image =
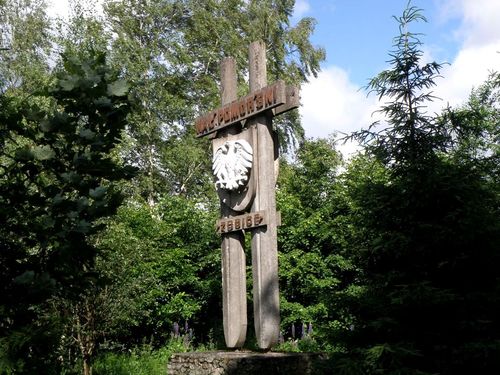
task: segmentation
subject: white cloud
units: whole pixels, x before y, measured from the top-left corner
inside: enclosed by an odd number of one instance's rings
[[[304,84],[301,91],[301,103],[302,101],[301,113],[303,117],[303,122],[308,136],[314,137],[325,136],[335,132],[349,132],[358,128],[364,123],[370,119],[370,109],[374,104],[374,100],[366,97],[366,93],[350,81],[347,73],[343,70],[335,66],[330,66],[319,73],[317,78],[312,79],[309,83]]]
[[[435,95],[443,99],[439,106],[442,107],[448,104],[455,106],[462,104],[466,101],[472,89],[481,85],[487,78],[490,71],[500,70],[500,40],[495,43],[491,43],[486,45],[463,48],[450,65],[445,67],[442,71],[443,79],[438,80],[438,85],[435,90]],[[435,110],[439,109],[434,106]]]
[[[67,18],[69,14],[69,10],[70,8],[69,4],[69,0],[49,0],[48,3],[48,13],[50,16],[54,16],[58,17]]]
[[[306,137],[319,138],[324,138],[335,133],[340,137],[353,131],[368,127],[374,120],[372,114],[377,108],[377,102],[374,96],[367,97],[365,92],[351,82],[347,73],[343,70],[335,66],[331,66],[320,72],[317,78],[311,79],[309,83],[303,85],[301,91],[301,106],[300,111]],[[340,147],[344,153],[350,153],[356,147],[350,143]]]
[[[500,0],[446,0],[441,3],[443,13],[448,13],[447,17],[457,17],[461,20],[460,27],[453,32],[461,41],[461,47],[449,65],[443,67],[441,73],[443,77],[436,80],[437,85],[433,90],[435,95],[441,99],[429,104],[427,109],[429,113],[438,112],[448,104],[456,106],[466,101],[472,89],[482,84],[486,79],[490,71],[500,71],[500,29],[497,25],[500,19]],[[380,106],[374,94],[367,98],[365,91],[359,91],[359,87],[351,82],[346,71],[331,65],[318,74],[318,78],[313,79],[302,87],[301,99],[302,105],[301,109],[302,121],[307,137],[326,137],[335,132],[349,133],[368,126],[376,119],[371,116]],[[425,50],[423,60],[427,62],[434,60],[429,50]],[[353,149],[353,145],[346,145],[341,151],[350,153]]]
[[[451,63],[442,70],[443,79],[438,81],[438,86],[435,91],[436,95],[444,100],[441,107],[448,103],[453,106],[459,105],[467,100],[472,88],[477,87],[485,81],[490,71],[500,71],[500,28],[498,24],[500,17],[500,1],[496,0],[447,0],[442,6],[442,13],[448,12],[449,17],[457,17],[462,21],[455,34],[461,41],[461,48]],[[436,104],[433,109],[438,109]]]
[[[482,46],[497,42],[500,37],[500,31],[498,23],[500,18],[500,1],[496,0],[461,0],[457,2],[458,10],[462,19],[462,24],[457,34],[464,40],[464,47],[475,46]]]
[[[53,17],[58,17],[68,19],[71,12],[72,5],[76,4],[76,2],[71,0],[48,0],[48,14]],[[83,9],[85,10],[94,11],[98,14],[102,14],[103,0],[90,0],[84,3]]]
[[[300,18],[310,10],[310,5],[308,1],[306,0],[298,0],[295,2],[293,18]]]

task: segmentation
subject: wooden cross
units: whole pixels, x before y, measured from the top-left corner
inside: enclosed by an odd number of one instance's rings
[[[278,144],[276,135],[272,127],[272,117],[299,106],[298,88],[279,82],[267,87],[267,76],[265,46],[262,42],[253,42],[249,48],[249,73],[250,95],[237,99],[237,80],[235,59],[225,58],[221,64],[221,107],[198,118],[195,123],[197,137],[209,136],[212,140],[217,191],[221,200],[221,218],[217,224],[217,230],[222,236],[223,325],[226,344],[229,348],[241,348],[245,342],[247,326],[246,283],[246,262],[244,248],[244,231],[251,231],[254,314],[254,320],[257,342],[261,349],[269,349],[278,342],[280,324],[278,274],[277,231],[279,216],[276,210],[275,188],[277,175]]]

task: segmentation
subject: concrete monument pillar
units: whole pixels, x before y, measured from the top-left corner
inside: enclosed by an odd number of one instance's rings
[[[222,279],[223,301],[223,319],[225,340],[228,348],[238,348],[243,346],[246,337],[247,323],[246,282],[246,259],[244,249],[244,233],[241,231],[234,231],[228,233],[222,234],[222,242],[221,246],[222,254]],[[226,105],[237,99],[237,90],[236,67],[235,61],[231,58],[225,58],[221,64],[221,104]],[[221,214],[224,219],[236,215],[236,212],[223,202],[221,202]],[[229,127],[221,131],[220,137],[226,139],[230,135],[239,133],[234,127]]]
[[[276,181],[274,159],[275,149],[272,125],[272,117],[268,112],[250,119],[248,126],[255,126],[257,134],[257,148],[256,153],[258,157],[254,164],[254,172],[257,176],[258,186],[252,208],[253,211],[264,211],[267,216],[267,225],[255,229],[252,233],[252,260],[254,311],[254,321],[257,341],[260,348],[269,349],[278,342],[280,325],[279,304],[277,239],[277,224],[275,190]],[[249,74],[250,92],[256,91],[266,86],[267,82],[266,55],[265,46],[263,42],[255,42],[250,45],[249,54]]]
[[[195,124],[197,136],[208,136],[212,139],[213,153],[213,170],[216,180],[216,188],[221,201],[221,218],[217,223],[217,231],[222,235],[222,246],[223,316],[226,345],[230,348],[241,348],[245,342],[247,324],[246,295],[246,265],[244,247],[244,232],[250,232],[252,237],[252,260],[255,332],[260,349],[269,349],[278,342],[280,324],[278,274],[277,237],[278,215],[276,211],[275,186],[276,182],[277,139],[272,127],[272,117],[298,106],[298,89],[280,81],[268,86],[267,82],[265,45],[261,42],[254,42],[249,47],[249,75],[250,95],[237,99],[237,78],[234,58],[225,58],[221,64],[221,107],[198,118]]]

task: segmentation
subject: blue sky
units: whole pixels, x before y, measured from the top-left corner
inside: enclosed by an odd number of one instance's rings
[[[352,80],[359,84],[365,84],[368,78],[376,74],[385,67],[385,62],[388,57],[387,52],[391,47],[393,38],[397,33],[397,22],[393,19],[393,15],[400,16],[408,0],[312,0],[308,1],[296,1],[296,14],[315,18],[318,23],[316,30],[312,38],[314,44],[327,48],[327,58],[325,65],[336,65],[349,72]],[[453,58],[459,47],[459,39],[452,34],[459,26],[459,19],[455,17],[445,18],[438,3],[432,0],[414,0],[412,4],[423,10],[422,14],[427,18],[428,22],[421,22],[414,24],[414,31],[424,34],[422,40],[429,43],[428,47],[434,49],[439,58],[446,61]],[[295,22],[299,17],[294,17]]]
[[[379,106],[376,97],[366,95],[362,88],[369,79],[387,67],[388,53],[392,47],[392,39],[398,34],[398,26],[392,15],[401,16],[408,0],[296,0],[293,23],[301,17],[314,17],[318,22],[312,39],[314,44],[326,48],[327,57],[317,78],[311,78],[309,83],[302,86],[300,111],[307,137],[326,137],[334,133],[347,133],[367,126],[376,119],[372,114]],[[422,33],[424,61],[448,62],[442,71],[443,78],[438,80],[434,93],[442,99],[428,105],[428,112],[438,112],[446,105],[458,106],[466,100],[472,88],[481,84],[492,70],[500,70],[500,0],[413,0],[411,4],[421,9],[428,22],[414,24],[409,31]],[[352,145],[346,145],[342,151],[347,153],[353,150]]]

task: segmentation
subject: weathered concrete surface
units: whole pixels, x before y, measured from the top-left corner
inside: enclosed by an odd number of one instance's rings
[[[266,211],[268,218],[268,226],[256,229],[252,233],[252,257],[254,312],[254,322],[258,346],[262,349],[268,349],[277,344],[279,337],[280,318],[279,305],[277,234],[275,187],[276,180],[275,171],[275,149],[271,118],[264,116],[260,116],[250,120],[249,125],[256,127],[258,140],[255,152],[257,156],[254,170],[258,175],[258,187],[256,196],[253,203],[252,211]],[[266,54],[264,42],[255,42],[250,45],[249,54],[249,80],[251,93],[267,85]]]
[[[260,353],[240,351],[234,352],[222,352],[209,352],[179,353],[173,355],[168,365],[167,370],[167,375],[319,375],[325,373],[322,369],[326,361],[326,357],[318,353]]]
[[[242,232],[223,234],[221,247],[222,261],[223,316],[224,330],[226,344],[228,348],[241,348],[245,342],[247,327],[246,281],[246,259],[244,249],[244,236]],[[222,88],[221,97],[223,105],[229,103],[237,98],[236,75],[236,64],[234,59],[230,58],[225,58],[221,65],[221,78]],[[221,214],[223,218],[226,217],[234,216],[235,212],[221,201]],[[221,139],[225,139],[235,129],[228,129],[223,132]]]
[[[222,278],[223,300],[223,319],[225,340],[227,348],[238,348],[242,347],[245,341],[247,328],[246,279],[246,263],[244,249],[243,250],[244,237],[241,232],[232,232],[224,235],[222,243]]]

